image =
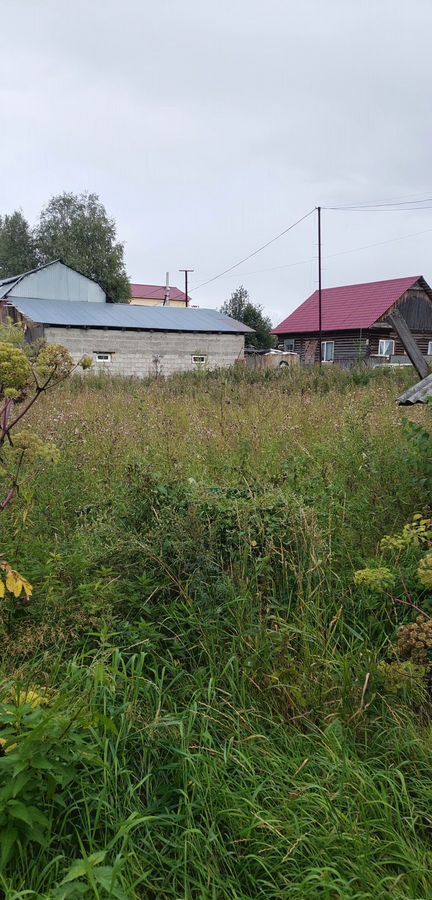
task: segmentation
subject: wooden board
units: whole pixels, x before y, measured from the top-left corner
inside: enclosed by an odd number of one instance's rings
[[[316,340],[306,340],[304,360],[305,364],[312,364],[315,362],[316,352],[318,341]]]
[[[427,362],[420,350],[404,318],[398,310],[394,309],[392,313],[387,316],[387,319],[395,330],[410,360],[418,373],[420,379],[426,378],[429,374],[429,370]]]

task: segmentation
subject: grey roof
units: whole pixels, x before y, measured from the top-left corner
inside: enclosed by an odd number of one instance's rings
[[[18,275],[10,276],[4,279],[0,280],[0,299],[6,298],[12,289],[20,282],[28,276],[59,263],[95,283],[102,287],[99,282],[94,278],[85,274],[79,270],[71,266],[62,259],[60,258],[56,258]],[[113,302],[110,296],[104,291],[108,302]]]
[[[22,315],[36,323],[68,327],[102,328],[163,331],[244,333],[254,331],[244,324],[224,315],[213,309],[161,307],[147,307],[131,305],[81,301],[65,301],[19,298],[11,298],[11,303]]]
[[[398,398],[398,403],[401,405],[412,405],[418,403],[426,403],[432,396],[432,373],[408,389],[402,396]]]
[[[21,280],[21,276],[16,276],[12,278],[4,279],[0,282],[0,300],[6,297],[10,290]]]
[[[61,262],[61,259],[56,259],[14,276],[10,276],[4,279],[0,280],[0,299],[5,298],[10,291],[23,279],[27,276],[52,265],[57,262]]]

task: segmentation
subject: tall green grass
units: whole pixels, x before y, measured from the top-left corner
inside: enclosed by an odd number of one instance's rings
[[[17,800],[46,817],[40,826],[19,820],[13,852],[0,868],[0,884],[5,897],[239,898],[425,898],[431,896],[431,729],[428,697],[423,685],[413,680],[395,686],[384,674],[382,663],[393,658],[393,639],[405,613],[353,586],[353,572],[375,555],[379,539],[430,505],[428,462],[410,437],[395,399],[405,385],[406,373],[333,372],[200,374],[143,383],[94,379],[74,383],[42,403],[31,424],[61,445],[61,463],[35,473],[31,489],[2,521],[1,553],[35,584],[34,601],[3,631],[0,733],[17,746],[0,759],[0,815],[12,822],[14,806],[4,799],[13,784]],[[428,427],[428,410],[416,408],[408,417]],[[37,690],[47,703],[32,705],[28,689]],[[19,787],[19,766],[29,779]]]

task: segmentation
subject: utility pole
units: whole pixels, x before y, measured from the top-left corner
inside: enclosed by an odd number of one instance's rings
[[[190,272],[194,272],[194,269],[180,269],[179,271],[184,273],[185,287],[185,302],[186,308],[188,305],[188,273]]]
[[[166,282],[163,306],[169,306],[170,291],[169,278],[169,272],[166,272]]]
[[[322,271],[321,248],[321,207],[317,206],[317,212],[318,216],[317,220],[318,226],[318,297],[319,319],[319,365],[322,366]]]

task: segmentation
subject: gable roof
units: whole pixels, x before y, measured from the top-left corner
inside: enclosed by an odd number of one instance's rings
[[[131,299],[154,299],[163,302],[165,296],[166,286],[135,283],[130,283]],[[176,300],[185,301],[185,293],[176,287],[170,287],[170,300]],[[187,300],[191,300],[189,296]]]
[[[59,264],[82,276],[92,282],[96,284],[103,290],[100,284],[97,280],[64,262],[62,258],[58,258],[17,275],[8,277],[4,279],[0,280],[0,300],[5,299],[16,286],[19,283],[27,277],[54,265]],[[110,297],[104,292],[108,302],[112,302]]]
[[[332,331],[370,328],[379,319],[402,297],[405,292],[420,280],[432,300],[432,292],[422,277],[417,275],[409,277],[322,289],[322,331]],[[319,295],[317,290],[273,330],[274,334],[313,332],[319,332]]]
[[[162,331],[241,334],[254,331],[246,325],[220,313],[216,310],[187,307],[182,308],[168,307],[153,307],[135,306],[128,304],[107,304],[98,302],[32,299],[17,297],[12,297],[8,303],[15,308],[25,317],[38,324],[68,327],[99,328],[112,329]]]
[[[58,262],[63,262],[59,259],[57,259],[22,273],[18,275],[10,276],[4,279],[0,280],[0,299],[3,299],[7,297],[9,292],[22,280],[27,276],[35,273]]]

